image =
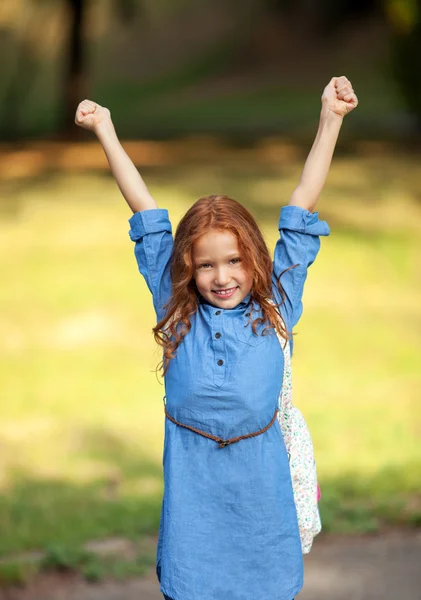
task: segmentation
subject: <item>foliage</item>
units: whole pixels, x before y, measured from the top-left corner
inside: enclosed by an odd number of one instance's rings
[[[10,586],[23,586],[38,573],[39,569],[38,565],[36,561],[11,561],[9,562],[0,563],[0,588]]]
[[[92,565],[95,561],[95,555],[91,552],[87,551],[80,547],[73,547],[58,543],[47,546],[44,557],[41,562],[41,567],[45,570],[52,569],[66,571],[75,571],[82,566]]]

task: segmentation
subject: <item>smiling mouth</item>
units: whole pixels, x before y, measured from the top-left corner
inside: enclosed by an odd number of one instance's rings
[[[238,286],[236,286],[236,287],[223,290],[212,290],[212,292],[221,297],[227,296],[231,296],[238,288]]]

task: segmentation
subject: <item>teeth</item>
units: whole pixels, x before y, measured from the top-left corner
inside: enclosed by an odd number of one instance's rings
[[[235,288],[233,288],[227,291],[216,291],[214,292],[220,295],[226,295],[231,293]]]

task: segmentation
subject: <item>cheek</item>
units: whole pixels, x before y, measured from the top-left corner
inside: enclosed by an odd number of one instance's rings
[[[241,276],[242,282],[248,285],[251,285],[253,281],[253,277],[246,271],[242,271]]]
[[[202,272],[194,274],[194,277],[197,287],[200,287],[206,285],[206,274],[205,274]]]

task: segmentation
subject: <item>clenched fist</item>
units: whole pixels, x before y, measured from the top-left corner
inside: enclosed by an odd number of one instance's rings
[[[75,124],[92,132],[96,132],[101,125],[108,120],[110,120],[110,110],[90,100],[83,100],[78,106],[76,111],[75,120]]]
[[[358,99],[354,92],[351,82],[344,76],[339,77],[333,77],[329,83],[325,88],[321,98],[324,111],[329,111],[341,117],[345,116],[355,108],[358,104]]]

